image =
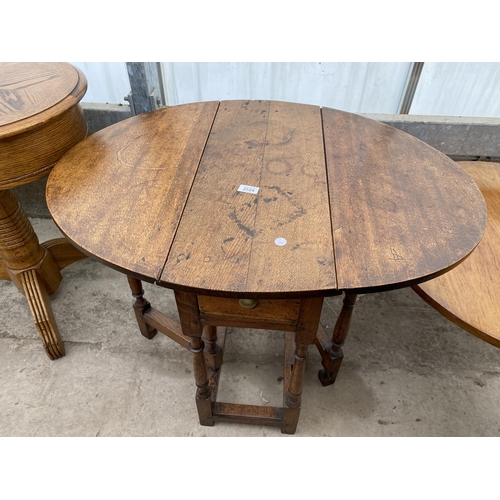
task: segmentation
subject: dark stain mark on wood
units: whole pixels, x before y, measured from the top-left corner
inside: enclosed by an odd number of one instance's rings
[[[235,222],[239,229],[240,229],[249,235],[253,237],[255,233],[254,232],[253,230],[246,226],[239,220],[235,209],[230,213],[229,212],[229,217]]]
[[[179,254],[176,260],[176,262],[177,264],[183,261],[188,260],[189,260],[190,256],[190,253],[186,254],[182,253],[180,254]]]
[[[292,140],[295,134],[295,132],[296,131],[292,130],[291,131],[285,134],[281,142],[274,143],[275,146],[283,146],[289,144]]]
[[[301,206],[296,204],[290,196],[290,192],[286,192],[278,186],[265,186],[266,188],[276,190],[277,194],[285,198],[296,210],[290,214],[286,215],[286,220],[278,222],[276,227],[281,227],[289,223],[306,214],[308,212]],[[264,199],[265,202],[272,201],[277,201],[277,197],[272,198],[268,198]]]
[[[288,198],[289,198],[288,194],[278,186],[266,186],[266,188],[272,189],[277,191],[277,193]]]
[[[8,114],[14,111],[18,111],[23,109],[25,105],[19,93],[15,91],[6,90],[0,90],[0,103],[2,106],[0,106],[0,114]],[[6,109],[5,111],[1,109],[3,105]]]

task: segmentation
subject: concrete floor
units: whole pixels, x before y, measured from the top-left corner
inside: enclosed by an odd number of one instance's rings
[[[218,423],[213,427],[199,426],[194,399],[194,384],[189,353],[160,333],[150,342],[139,334],[132,308],[132,302],[125,276],[87,258],[63,270],[64,281],[51,301],[66,349],[66,357],[50,362],[43,349],[24,298],[10,282],[0,281],[0,436],[283,436],[277,428]],[[307,364],[301,414],[296,436],[500,436],[500,352],[494,347],[470,335],[448,321],[426,304],[410,289],[363,296],[359,299],[344,350],[345,358],[335,386],[323,388],[316,377],[321,358],[315,348],[311,348]],[[229,330],[218,400],[254,404],[280,405],[282,398],[282,362],[283,336],[281,332]],[[145,283],[146,298],[158,309],[176,318],[172,292]],[[331,330],[341,306],[341,297],[326,298],[322,320],[324,326]],[[51,219],[33,218],[32,222],[41,242],[59,235]]]

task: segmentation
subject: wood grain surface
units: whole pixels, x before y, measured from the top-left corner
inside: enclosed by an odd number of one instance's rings
[[[484,201],[475,183],[457,164],[426,144],[390,126],[354,114],[323,108],[326,157],[328,167],[329,183],[338,285],[339,289],[364,291],[383,286],[405,285],[439,273],[462,260],[480,241],[486,222],[486,213]]]
[[[486,201],[488,212],[488,222],[483,238],[477,247],[465,261],[444,275],[415,287],[416,292],[446,317],[472,334],[500,348],[500,163],[475,161],[459,163],[471,176],[478,185]]]
[[[263,101],[234,101],[221,104],[183,217],[159,282],[166,286],[174,284],[192,288],[224,292],[242,292],[257,295],[336,288],[324,154],[320,111],[318,107]],[[257,195],[238,191],[241,184],[259,187]],[[279,237],[287,241],[282,247],[275,243]]]
[[[28,183],[48,175],[54,163],[73,146],[87,136],[88,128],[81,108],[78,104],[87,90],[87,80],[81,71],[67,63],[0,63],[0,189],[8,189]]]
[[[65,99],[76,87],[80,78],[78,71],[68,63],[41,63],[19,62],[0,62],[0,127],[4,128],[9,135],[15,127],[15,123],[43,112]]]
[[[82,142],[62,159],[49,178],[47,189],[48,207],[61,230],[88,255],[95,256],[105,263],[140,278],[178,290],[214,296],[268,298],[299,298],[335,294],[338,290],[373,291],[420,283],[445,271],[465,258],[479,242],[486,222],[484,199],[476,185],[459,166],[419,140],[378,122],[343,112],[314,106],[268,101],[224,101],[176,106],[127,120],[100,132]],[[239,192],[240,184],[258,188],[258,192]]]
[[[191,187],[219,102],[210,102],[162,109],[154,113],[136,116],[94,134],[73,148],[57,165],[47,184],[47,203],[56,223],[81,250],[115,267],[146,281],[152,282],[160,275]]]

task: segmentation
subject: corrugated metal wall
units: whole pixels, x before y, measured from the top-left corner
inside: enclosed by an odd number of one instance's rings
[[[233,99],[271,99],[315,104],[360,113],[397,113],[410,63],[331,63],[200,63],[164,62],[163,67],[168,105],[197,101]],[[453,116],[500,117],[500,63],[435,63],[425,63],[409,114]],[[83,101],[92,102],[126,103],[123,98],[131,91],[125,62],[105,63],[72,63],[83,70],[89,81],[89,89]]]

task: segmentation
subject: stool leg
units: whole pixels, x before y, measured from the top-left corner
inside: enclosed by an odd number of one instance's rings
[[[323,386],[330,385],[334,383],[340,368],[343,358],[342,347],[349,331],[353,311],[357,298],[357,294],[350,294],[346,293],[343,302],[343,306],[335,325],[331,342],[331,344],[327,350],[327,357],[323,357],[323,363],[324,369],[319,371],[318,376]]]
[[[303,387],[305,364],[308,350],[308,346],[315,342],[318,327],[323,303],[323,297],[312,299],[302,299],[299,314],[296,335],[296,347],[294,355],[294,362],[290,382],[286,390],[285,397],[284,419],[282,429],[282,433],[291,434],[295,433],[300,413],[301,403],[301,396]]]
[[[199,315],[198,299],[196,294],[175,291],[175,297],[183,334],[191,339],[189,349],[192,354],[195,383],[197,387],[196,396],[196,403],[201,425],[210,426],[214,425],[211,398],[211,390],[209,383],[207,370],[204,353],[204,344],[202,340],[203,327],[202,327]]]
[[[133,305],[139,327],[141,334],[148,339],[152,339],[157,334],[157,330],[145,322],[143,315],[151,306],[149,302],[143,297],[144,293],[142,286],[142,282],[138,279],[128,276],[127,276],[129,285],[132,292],[132,296],[136,299],[134,305]]]
[[[62,279],[60,271],[49,252],[40,245],[38,238],[17,199],[10,190],[1,190],[0,195],[0,257],[3,262],[3,277],[7,276],[26,297],[36,325],[48,357],[53,360],[64,356],[65,352],[63,343],[60,337],[51,306],[49,295],[55,293]]]
[[[59,333],[50,301],[49,295],[44,284],[39,278],[35,270],[31,269],[19,275],[19,279],[23,286],[28,303],[35,322],[36,327],[41,338],[47,355],[52,361],[65,355],[64,345]]]

